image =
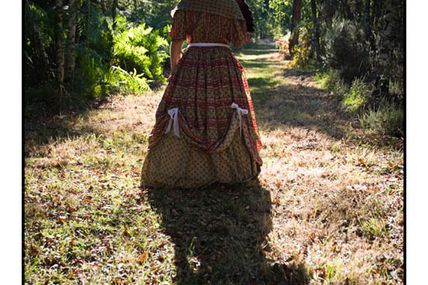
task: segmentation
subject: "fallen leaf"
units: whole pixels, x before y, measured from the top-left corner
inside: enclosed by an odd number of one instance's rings
[[[144,263],[148,258],[148,253],[146,250],[144,253],[140,254],[138,258],[137,257],[136,262],[140,263]]]

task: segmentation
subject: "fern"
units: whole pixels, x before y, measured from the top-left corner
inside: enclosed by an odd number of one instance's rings
[[[149,84],[149,80],[144,78],[143,74],[138,74],[136,70],[129,72],[123,69],[118,66],[112,66],[108,73],[106,73],[104,77],[104,81],[108,84],[110,89],[119,92],[123,92],[130,93],[136,95],[140,95],[144,92],[150,90]]]
[[[147,79],[160,81],[164,82],[163,71],[163,62],[168,58],[168,54],[166,50],[168,46],[167,40],[161,37],[158,31],[151,28],[142,23],[134,27],[132,27],[116,35],[114,39],[114,63],[125,70],[136,70],[138,74],[143,74]]]

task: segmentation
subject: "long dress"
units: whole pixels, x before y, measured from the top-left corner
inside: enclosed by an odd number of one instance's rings
[[[187,48],[183,54],[170,78],[164,94],[156,112],[156,122],[149,138],[148,152],[144,162],[141,177],[141,186],[155,188],[159,187],[196,188],[205,187],[213,183],[238,183],[248,181],[257,177],[261,171],[262,160],[259,154],[262,145],[260,138],[252,100],[244,69],[228,47],[196,47]],[[232,44],[237,48],[250,41],[245,21],[230,18],[215,14],[199,11],[187,11],[177,10],[173,16],[173,22],[170,33],[173,40],[186,39],[188,43],[217,43]]]

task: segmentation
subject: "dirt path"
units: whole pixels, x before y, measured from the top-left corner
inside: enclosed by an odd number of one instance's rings
[[[154,112],[162,94],[162,90],[139,97],[115,97],[96,110],[41,122],[32,122],[26,134],[26,252],[25,267],[28,284],[43,284],[48,281],[63,284],[83,283],[88,284],[356,284],[402,284],[403,264],[402,254],[403,198],[403,155],[396,142],[382,145],[387,139],[364,134],[348,116],[340,112],[332,95],[318,87],[311,74],[287,68],[287,62],[282,61],[272,46],[262,45],[248,48],[237,54],[246,68],[264,146],[261,155],[264,162],[259,183],[227,188],[214,186],[202,191],[148,191],[141,193],[138,189],[140,172],[147,146],[147,139],[154,121]]]

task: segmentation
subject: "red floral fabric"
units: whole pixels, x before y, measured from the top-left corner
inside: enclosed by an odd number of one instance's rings
[[[259,154],[262,145],[258,130],[255,112],[244,68],[227,47],[189,47],[184,53],[170,78],[164,94],[155,114],[156,122],[149,139],[149,148],[142,170],[141,181],[143,187],[168,187],[197,188],[207,186],[214,182],[229,183],[243,182],[257,177],[261,171],[262,160]],[[172,29],[170,33],[173,39],[186,39],[190,42],[231,43],[238,47],[247,42],[249,38],[245,22],[202,12],[177,11],[174,16]]]
[[[172,27],[170,31],[170,35],[174,41],[175,40],[185,39],[189,43],[205,42],[214,43],[219,43],[232,44],[236,47],[240,47],[250,40],[250,36],[247,30],[245,20],[237,20],[218,15],[202,12],[177,10],[174,15]]]

